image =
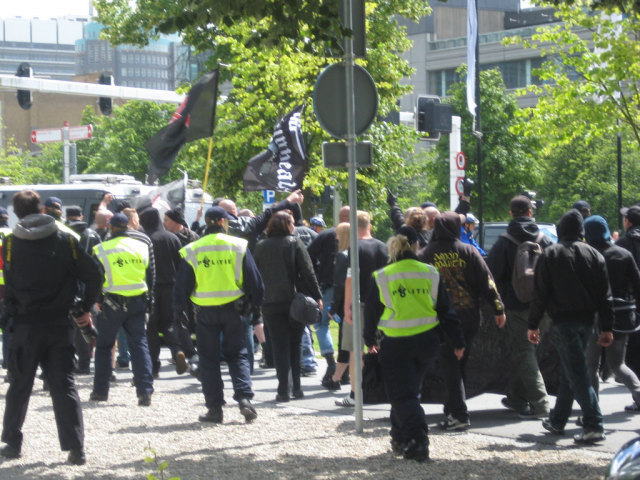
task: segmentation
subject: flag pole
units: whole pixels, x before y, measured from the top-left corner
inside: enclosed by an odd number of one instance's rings
[[[209,143],[207,161],[205,171],[205,175],[203,189],[203,194],[201,200],[201,208],[204,204],[204,201],[205,197],[204,193],[206,193],[208,182],[210,163],[212,153],[213,141],[213,136],[211,136],[210,139]]]

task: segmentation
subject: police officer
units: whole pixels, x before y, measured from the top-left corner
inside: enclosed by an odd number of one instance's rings
[[[110,219],[110,239],[94,247],[94,254],[103,266],[104,273],[102,312],[97,321],[98,335],[95,354],[95,371],[93,389],[89,399],[96,401],[104,401],[108,400],[109,382],[111,374],[111,354],[119,328],[123,327],[127,335],[138,402],[139,406],[150,406],[153,389],[152,367],[145,329],[147,306],[147,292],[153,289],[154,276],[149,264],[150,246],[127,234],[128,217],[121,213],[116,213]]]
[[[391,264],[373,273],[373,280],[376,288],[371,287],[365,305],[365,324],[364,339],[370,353],[378,353],[386,389],[391,405],[391,445],[394,453],[421,462],[429,460],[427,427],[420,401],[422,382],[427,366],[438,354],[440,339],[437,328],[441,323],[451,338],[458,360],[463,356],[465,344],[460,323],[451,305],[436,268],[417,260],[418,235],[412,227],[402,226],[387,243]],[[376,343],[376,327],[385,334],[378,348]]]
[[[205,214],[206,228],[204,237],[180,249],[181,261],[176,278],[174,301],[174,313],[185,311],[189,298],[196,306],[196,333],[200,362],[201,378],[207,413],[198,418],[202,422],[223,423],[223,384],[220,368],[221,349],[228,364],[234,390],[234,397],[247,423],[257,418],[257,413],[250,401],[253,396],[245,337],[245,328],[240,316],[238,304],[259,306],[263,303],[264,289],[262,279],[249,250],[247,240],[227,235],[230,216],[223,208],[216,206],[208,209]],[[222,333],[222,346],[219,340]]]
[[[61,448],[69,451],[68,462],[78,465],[85,463],[83,422],[80,402],[73,378],[73,362],[72,325],[69,313],[80,282],[84,283],[80,312],[76,321],[80,324],[90,324],[90,310],[100,291],[101,274],[99,264],[80,248],[73,237],[59,230],[53,218],[40,213],[40,197],[34,190],[22,190],[13,196],[14,211],[20,220],[13,233],[5,239],[2,254],[5,275],[4,302],[13,321],[8,359],[11,382],[6,396],[2,440],[7,444],[0,452],[5,458],[16,458],[20,456],[23,437],[22,429],[37,367],[39,363],[49,382]]]
[[[46,214],[54,218],[58,227],[58,229],[73,236],[76,240],[80,240],[80,235],[66,225],[62,220],[62,201],[57,197],[48,197],[45,201],[42,211],[42,213]]]

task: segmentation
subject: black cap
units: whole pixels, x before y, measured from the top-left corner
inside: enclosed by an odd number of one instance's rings
[[[66,207],[65,212],[66,217],[78,217],[83,215],[82,209],[78,206],[73,205],[75,206],[70,206]]]
[[[421,204],[421,206],[422,209],[429,207],[432,207],[437,208],[437,205],[433,202],[428,201]]]
[[[418,237],[417,233],[414,228],[411,227],[407,225],[402,225],[397,231],[397,235],[402,235],[406,237],[408,241],[409,245],[414,245],[417,241],[418,243]]]
[[[174,208],[176,209],[169,210],[165,212],[165,215],[175,222],[184,226],[187,226],[185,218],[183,213],[181,209],[179,208]]]
[[[215,222],[221,219],[231,219],[231,217],[226,210],[219,206],[215,206],[208,209],[205,214],[205,220],[210,220]]]
[[[515,217],[520,216],[525,216],[529,210],[533,210],[533,205],[530,198],[524,195],[518,195],[511,200],[510,205],[510,210]]]
[[[589,203],[583,200],[580,200],[575,202],[572,206],[572,208],[577,210],[580,211],[583,216],[583,217],[587,217],[591,214],[591,209]]]
[[[640,225],[640,206],[635,205],[630,207],[624,207],[620,209],[620,213],[631,222],[632,225]]]

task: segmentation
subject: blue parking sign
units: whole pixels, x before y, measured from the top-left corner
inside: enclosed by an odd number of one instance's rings
[[[269,204],[273,204],[275,201],[275,191],[271,190],[263,190],[262,193],[263,193],[264,203]]]

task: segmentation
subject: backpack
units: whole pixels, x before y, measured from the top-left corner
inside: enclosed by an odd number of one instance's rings
[[[542,254],[542,248],[538,242],[541,240],[543,233],[539,232],[536,241],[528,241],[520,242],[514,237],[507,233],[500,235],[517,245],[512,274],[512,286],[518,300],[523,303],[528,303],[532,301],[534,288],[534,275],[536,263]]]

